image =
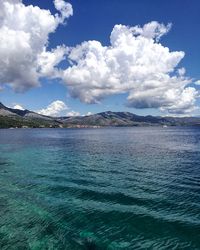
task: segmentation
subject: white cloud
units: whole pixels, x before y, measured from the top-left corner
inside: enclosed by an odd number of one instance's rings
[[[68,116],[72,117],[76,116],[80,116],[80,113],[72,110],[73,111],[68,112],[67,115]]]
[[[44,52],[49,53],[47,49],[49,34],[54,32],[60,23],[63,23],[66,18],[73,14],[72,5],[61,0],[55,0],[55,8],[61,13],[59,14],[52,15],[49,10],[40,9],[39,7],[30,5],[26,6],[19,0],[1,0],[0,4],[0,80],[1,84],[9,84],[15,91],[23,91],[39,85],[39,77],[46,72],[49,74],[52,69],[58,61],[56,58],[52,59],[52,66],[45,64],[45,69],[41,69],[41,61],[44,61]],[[50,52],[56,54],[55,57],[61,59],[61,49],[60,47]]]
[[[152,38],[156,40],[157,41],[159,41],[161,37],[167,33],[168,33],[171,28],[172,24],[170,23],[167,25],[161,24],[155,21],[153,21],[151,22],[146,24],[142,27],[138,26],[130,27],[131,33],[137,36],[138,35],[140,35],[146,38]]]
[[[13,106],[13,109],[24,110],[25,110],[21,105],[17,104]]]
[[[57,100],[53,102],[47,106],[47,108],[42,109],[38,111],[36,111],[40,114],[48,116],[60,116],[64,114],[62,113],[69,109],[67,105],[62,101],[58,100]]]
[[[59,78],[63,80],[68,88],[72,97],[79,98],[82,102],[89,103],[97,103],[107,96],[116,94],[127,93],[127,106],[138,108],[157,108],[172,113],[184,113],[191,112],[196,109],[195,102],[199,95],[197,91],[194,87],[187,87],[193,81],[186,77],[184,68],[178,68],[179,63],[185,55],[183,51],[171,51],[159,42],[162,36],[168,33],[172,24],[165,25],[154,21],[146,24],[142,27],[137,25],[132,27],[121,25],[115,25],[111,33],[109,46],[104,46],[98,41],[86,41],[76,47],[70,48],[66,46],[59,46],[49,51],[48,49],[49,35],[55,32],[59,24],[65,23],[66,19],[73,15],[73,9],[71,4],[61,0],[54,0],[54,6],[58,12],[54,15],[49,11],[31,5],[25,6],[21,0],[0,0],[0,91],[6,83],[11,86],[15,91],[24,91],[40,85],[40,77]],[[59,67],[59,63],[67,58],[71,65],[64,70]],[[199,85],[199,80],[194,84]]]
[[[115,25],[110,36],[110,46],[103,46],[99,41],[87,41],[71,49],[68,57],[72,65],[65,70],[62,77],[69,89],[72,96],[78,98],[83,102],[88,103],[97,103],[106,96],[115,94],[128,93],[127,104],[129,106],[139,108],[158,108],[173,113],[183,113],[190,112],[195,109],[195,101],[197,97],[197,92],[195,88],[187,87],[191,80],[185,76],[185,68],[176,69],[179,63],[185,54],[181,51],[176,51],[172,52],[158,42],[162,35],[166,34],[169,30],[171,26],[170,24],[166,26],[155,22],[151,22],[142,27],[138,26],[130,27],[122,25]]]
[[[42,76],[51,78],[51,77],[55,78],[56,77],[60,77],[60,70],[55,66],[57,65],[66,58],[66,54],[68,50],[69,49],[64,46],[57,46],[57,48],[50,51],[46,51],[46,47],[44,50],[40,55],[38,59],[38,63],[40,70],[41,77]]]
[[[200,80],[198,80],[193,84],[197,85],[200,85]]]
[[[184,76],[186,72],[186,71],[184,67],[180,68],[177,70],[178,75],[180,76]]]
[[[66,18],[68,18],[73,15],[73,9],[71,4],[67,2],[66,2],[63,0],[54,0],[54,4],[56,9],[61,13],[61,15],[60,17],[57,13],[56,17],[58,18],[59,22],[64,22]]]

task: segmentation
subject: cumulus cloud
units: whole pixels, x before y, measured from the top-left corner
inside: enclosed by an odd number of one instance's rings
[[[67,113],[67,116],[73,117],[78,116],[80,116],[80,113],[76,111],[71,110],[71,111]]]
[[[40,114],[48,116],[55,116],[55,117],[63,115],[63,111],[64,112],[69,109],[67,105],[62,101],[58,100],[55,101],[50,104],[45,108],[38,111],[36,111]]]
[[[177,70],[178,75],[180,76],[184,76],[186,72],[186,71],[184,67],[180,68]]]
[[[25,110],[21,105],[17,104],[16,103],[13,107],[13,109],[24,110]]]
[[[185,68],[177,68],[179,63],[185,55],[183,51],[171,51],[166,47],[159,43],[160,38],[170,30],[171,24],[166,26],[157,22],[151,22],[142,27],[138,26],[131,27],[122,25],[115,25],[110,36],[110,46],[103,46],[99,41],[86,41],[70,50],[68,57],[72,65],[63,71],[62,77],[73,97],[79,98],[82,102],[89,103],[97,103],[106,96],[115,94],[128,93],[127,106],[138,108],[158,108],[173,113],[183,113],[190,112],[195,109],[195,101],[198,94],[195,89],[187,86],[192,81],[185,76]]]
[[[146,24],[142,27],[138,26],[130,27],[130,29],[135,36],[140,35],[147,38],[152,38],[156,40],[157,41],[159,41],[161,37],[167,33],[168,33],[171,28],[172,24],[170,23],[166,25],[158,23],[159,22],[153,21],[151,22]]]
[[[0,78],[0,84],[9,84],[15,91],[23,91],[39,85],[39,77],[43,76],[45,72],[47,75],[52,74],[52,68],[54,68],[56,64],[62,57],[61,52],[64,52],[64,48],[59,47],[48,53],[47,49],[49,34],[55,32],[55,31],[59,24],[64,22],[66,18],[67,18],[73,14],[73,10],[71,4],[67,3],[62,0],[55,0],[54,2],[55,6],[59,13],[52,15],[49,10],[40,9],[39,7],[30,5],[26,6],[19,0],[1,0],[0,3]],[[51,65],[45,61],[45,57],[50,57],[52,65]],[[52,53],[56,53],[52,59]],[[51,56],[47,54],[51,53]],[[44,64],[44,70],[42,67]]]
[[[73,15],[73,9],[71,4],[67,2],[66,2],[63,0],[54,0],[54,4],[56,9],[62,14],[60,15],[56,14],[56,18],[57,18],[59,22],[63,22],[68,18]]]
[[[195,83],[195,85],[200,85],[200,80],[197,80]]]
[[[66,58],[66,55],[68,51],[68,49],[67,47],[63,45],[64,46],[57,46],[57,48],[50,50],[52,51],[48,51],[47,52],[46,47],[40,55],[38,59],[38,64],[40,71],[40,75],[44,77],[47,77],[52,78],[50,77],[57,78],[55,77],[59,78],[61,75],[61,71],[55,66],[57,65]]]
[[[49,35],[55,32],[59,24],[64,24],[67,18],[73,15],[73,9],[71,4],[61,0],[53,0],[57,12],[54,16],[49,10],[42,9],[36,6],[29,5],[25,6],[21,0],[0,0],[0,91],[6,83],[11,86],[15,91],[24,91],[40,85],[39,78],[44,77],[62,79],[66,85],[72,97],[79,98],[82,102],[89,103],[98,103],[107,96],[116,94],[127,93],[127,106],[138,108],[158,108],[163,111],[171,113],[184,113],[191,112],[196,109],[195,103],[199,95],[196,88],[187,86],[193,81],[185,75],[185,69],[177,67],[185,55],[183,51],[171,51],[160,43],[160,39],[169,32],[171,28],[171,24],[165,25],[154,21],[146,24],[142,27],[138,25],[133,27],[122,25],[115,25],[111,33],[109,46],[104,46],[98,41],[86,41],[75,47],[70,48],[64,45],[48,50]],[[59,63],[64,60],[68,60],[72,65],[63,70],[59,67]],[[199,80],[194,84],[199,85]]]

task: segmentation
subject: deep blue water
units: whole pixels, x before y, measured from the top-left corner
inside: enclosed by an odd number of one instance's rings
[[[84,249],[200,249],[200,128],[180,128],[176,127],[145,128],[76,129],[28,129],[0,130],[0,250],[11,249],[38,249],[67,249],[71,250]]]

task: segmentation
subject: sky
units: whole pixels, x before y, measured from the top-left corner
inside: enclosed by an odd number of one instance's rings
[[[167,1],[155,0],[73,0],[69,1],[59,0],[1,0],[0,5],[0,101],[6,105],[12,107],[32,110],[43,114],[55,116],[60,115],[83,115],[111,110],[112,111],[126,111],[142,115],[199,115],[200,66],[200,36],[199,32],[200,14],[200,0],[171,0]]]

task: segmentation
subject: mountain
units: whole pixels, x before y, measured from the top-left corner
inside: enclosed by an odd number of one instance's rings
[[[60,125],[60,122],[51,117],[38,114],[38,113],[27,110],[22,110],[9,108],[4,105],[0,102],[0,128],[19,127],[56,127]]]
[[[66,123],[69,125],[74,125],[78,124],[82,125],[101,126],[130,126],[146,124],[154,124],[164,122],[163,118],[158,118],[151,116],[145,116],[147,117],[140,116],[127,112],[116,112],[106,111],[108,112],[104,112],[88,116],[78,117],[72,117],[62,118],[62,123]]]
[[[50,118],[50,120],[53,118],[46,116],[44,116],[34,112],[28,110],[24,110],[9,108],[5,106],[1,103],[0,104],[0,116],[18,116],[26,118],[27,117],[33,117],[41,119],[49,120]]]
[[[67,117],[53,117],[41,115],[35,112],[27,110],[22,110],[9,108],[0,103],[0,128],[21,127],[78,127],[76,128],[85,127],[92,127],[125,126],[161,126],[165,125],[172,126],[200,126],[200,117],[175,117],[147,116],[141,116],[133,114],[129,112],[113,112],[109,111],[87,116]]]
[[[158,126],[162,125],[175,126],[183,126],[187,125],[190,126],[196,125],[200,125],[200,118],[196,117],[169,117],[153,116],[147,115],[149,116],[141,116],[133,114],[129,112],[116,112],[106,111],[108,112],[104,112],[88,116],[70,117],[64,117],[57,119],[60,121],[64,124],[68,126],[78,126],[76,125],[85,126],[120,126]]]

